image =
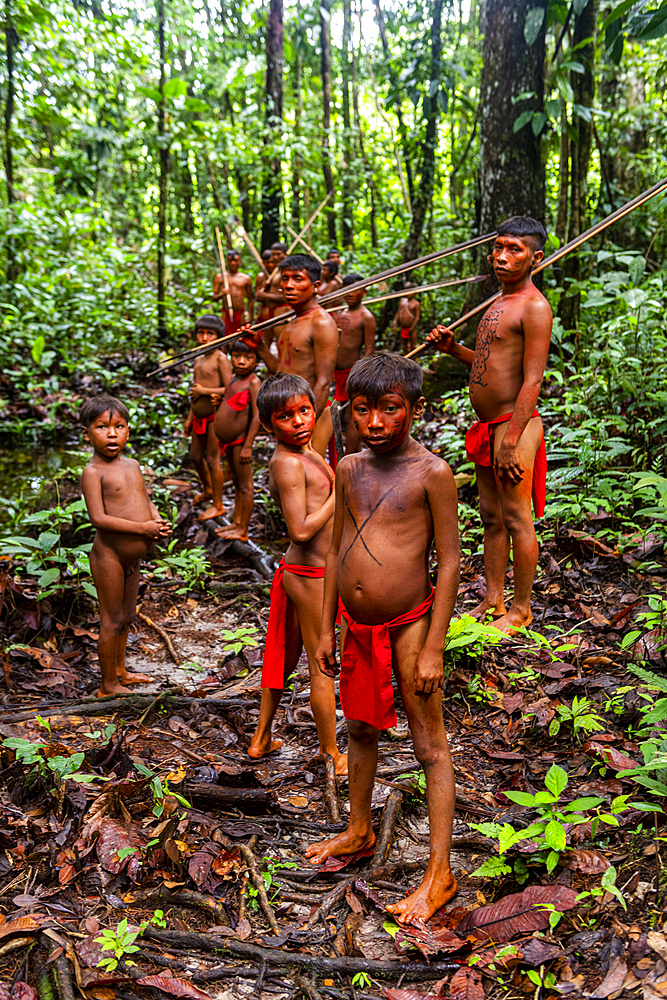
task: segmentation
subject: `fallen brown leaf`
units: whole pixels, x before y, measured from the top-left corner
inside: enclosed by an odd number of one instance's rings
[[[155,987],[170,995],[178,997],[195,998],[195,1000],[211,1000],[211,995],[183,979],[170,978],[162,975],[152,975],[136,981],[138,985]]]
[[[453,1000],[484,1000],[484,991],[481,980],[481,975],[479,971],[473,968],[466,966],[462,966],[454,975],[449,984],[449,992]]]
[[[615,958],[604,979],[600,984],[595,991],[589,994],[592,1000],[603,1000],[622,988],[625,979],[627,974],[627,962],[624,956]]]
[[[456,925],[455,930],[458,935],[463,937],[471,931],[479,940],[484,941],[492,939],[500,943],[506,942],[518,934],[525,934],[548,927],[548,913],[538,907],[542,904],[550,904],[561,913],[575,905],[577,893],[570,888],[562,885],[543,886],[535,884],[518,893],[513,893],[490,905],[481,907],[469,913]]]

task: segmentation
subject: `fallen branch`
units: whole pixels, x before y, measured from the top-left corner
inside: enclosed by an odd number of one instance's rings
[[[326,894],[317,910],[310,917],[302,929],[311,930],[316,925],[323,915],[326,916],[328,912],[344,898],[348,888],[352,888],[355,881],[360,878],[369,881],[389,875],[396,871],[410,872],[423,869],[428,859],[425,859],[423,863],[419,861],[407,863],[399,862],[372,868],[364,872],[359,872],[344,878],[331,890]]]
[[[253,882],[255,886],[260,903],[271,928],[274,934],[280,936],[280,930],[274,912],[267,895],[263,877],[260,871],[257,859],[250,845],[240,844],[240,850],[248,867]],[[257,839],[252,837],[251,843]]]
[[[385,805],[380,832],[371,862],[372,867],[378,867],[384,864],[390,849],[395,823],[403,799],[403,791],[395,788],[390,792]]]
[[[181,660],[174,647],[170,637],[165,631],[150,618],[142,612],[137,612],[137,617],[151,627],[163,640],[168,650],[170,655],[177,666],[180,666]]]
[[[185,794],[191,798],[220,803],[275,803],[275,793],[271,789],[257,788],[240,788],[204,783],[188,783]]]
[[[372,976],[403,975],[435,980],[458,969],[459,963],[449,961],[428,963],[417,961],[406,964],[405,960],[395,962],[349,957],[331,958],[287,951],[282,947],[274,949],[262,947],[246,942],[223,938],[210,934],[164,930],[147,926],[143,936],[170,946],[176,946],[205,952],[218,951],[226,952],[275,966],[298,966],[322,973],[356,974],[360,971]]]
[[[134,904],[141,905],[148,903],[166,903],[172,906],[179,906],[204,910],[216,918],[217,923],[226,926],[231,926],[227,911],[212,898],[202,893],[191,890],[181,890],[174,892],[170,891],[164,885],[156,889],[148,891],[141,891],[134,894]]]
[[[309,763],[313,765],[320,763],[324,763],[325,775],[325,781],[324,798],[330,823],[341,823],[341,818],[340,809],[337,792],[335,768],[335,764],[332,756],[327,753],[321,753]]]
[[[40,715],[45,718],[56,715],[65,717],[74,715],[89,716],[99,716],[110,715],[117,711],[129,712],[133,710],[140,711],[155,703],[155,695],[146,695],[132,694],[121,697],[94,698],[74,704],[54,705],[49,708],[40,709]],[[182,709],[199,704],[218,709],[243,708],[257,704],[254,700],[242,699],[214,699],[187,697],[174,695],[168,690],[162,693],[162,704],[171,709]],[[0,716],[0,723],[10,723],[23,721],[34,718],[36,708],[28,711]]]

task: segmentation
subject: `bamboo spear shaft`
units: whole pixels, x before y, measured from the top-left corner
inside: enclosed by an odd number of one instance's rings
[[[307,232],[311,225],[324,208],[333,193],[333,189],[332,189],[314,212],[291,244],[287,252],[286,256],[289,256],[293,251],[301,237]],[[276,266],[268,279],[269,284],[273,279],[278,270]]]
[[[320,256],[306,243],[304,239],[297,234],[288,224],[286,228],[289,233],[306,249],[308,253],[314,257],[322,265],[324,262]]]
[[[261,268],[268,277],[269,273],[262,258],[245,229],[241,223],[237,218],[235,221],[243,240]]]
[[[489,277],[485,274],[471,277],[445,280],[411,288],[405,288],[401,290],[384,294],[363,300],[364,305],[367,305],[387,300],[414,294],[432,291],[445,287],[468,283],[472,283],[479,282]],[[343,296],[347,293],[347,289],[344,285],[340,292]]]
[[[405,263],[345,287],[345,294],[351,293],[433,262],[477,246],[495,238],[496,233],[490,233],[464,242]],[[168,370],[173,367],[205,353],[212,348],[236,337],[228,335],[201,347],[194,348],[175,354],[149,375]],[[296,314],[291,311],[253,325],[248,332],[259,332],[289,322]],[[323,307],[340,298],[342,290],[338,289],[319,298],[318,304]]]
[[[229,290],[227,273],[222,248],[219,227],[216,225],[215,230],[221,265],[221,270],[224,284],[227,289],[226,295],[227,305],[227,309],[229,316],[230,323],[233,323],[233,309],[231,295]]]
[[[667,191],[667,176],[650,188],[627,203],[562,247],[541,262],[532,273],[536,274],[550,266],[600,233],[617,221],[624,217],[656,196]],[[487,308],[502,293],[498,291],[492,296],[450,324],[448,328],[452,330],[464,324],[471,318]],[[422,352],[429,345],[424,342],[406,355],[409,359]]]

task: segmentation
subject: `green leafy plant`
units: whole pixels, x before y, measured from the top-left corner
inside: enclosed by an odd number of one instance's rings
[[[176,590],[177,595],[184,594],[196,589],[203,589],[206,579],[210,572],[210,563],[205,549],[200,546],[194,546],[176,551],[179,543],[175,538],[168,541],[166,554],[155,560],[154,576],[160,579],[169,578],[177,578],[184,584]]]
[[[82,784],[86,784],[96,780],[106,780],[95,775],[81,772],[80,768],[84,761],[85,756],[83,752],[76,753],[69,756],[60,755],[46,756],[45,752],[50,748],[42,742],[35,742],[15,737],[9,737],[3,740],[2,744],[5,748],[15,751],[17,761],[34,768],[28,777],[33,779],[38,776],[45,778],[51,775],[56,787],[59,787],[63,780],[70,779]]]
[[[262,868],[261,872],[265,889],[269,897],[272,892],[274,899],[279,890],[279,886],[274,886],[274,877],[277,872],[284,869],[293,869],[301,867],[298,863],[285,861],[268,857],[264,857],[262,863]],[[246,889],[246,894],[249,901],[249,905],[252,909],[256,909],[258,905],[257,899],[258,895],[257,887],[249,883]]]
[[[138,928],[130,928],[125,917],[117,926],[115,930],[110,928],[104,929],[95,941],[101,945],[101,950],[112,952],[111,956],[103,957],[98,963],[98,967],[104,968],[108,972],[115,971],[120,961],[124,960],[127,965],[137,965],[134,961],[128,960],[126,956],[136,953],[141,949],[133,942],[141,935],[146,924]]]
[[[352,984],[355,988],[366,989],[372,985],[372,979],[368,974],[362,971],[355,974],[352,978]]]
[[[582,902],[587,899],[598,899],[608,893],[610,893],[617,898],[625,910],[627,910],[627,906],[623,895],[616,885],[617,873],[616,869],[610,865],[602,876],[601,882],[600,886],[579,893],[577,897],[577,902]]]
[[[151,918],[151,923],[156,926],[162,928],[166,928],[167,924],[164,913],[161,909],[156,909],[153,914]]]
[[[637,768],[627,769],[619,772],[619,777],[630,777],[647,790],[649,794],[656,797],[660,800],[660,804],[642,803],[643,810],[662,812],[667,804],[667,737],[663,735],[651,737],[640,744],[644,763]],[[661,699],[664,703],[667,699]]]
[[[240,626],[235,630],[225,629],[221,630],[221,637],[225,643],[223,650],[226,653],[239,654],[243,648],[255,648],[259,646],[258,634],[258,630],[256,626]]]
[[[561,704],[556,707],[556,716],[549,725],[549,735],[553,737],[557,735],[563,725],[572,723],[575,737],[580,738],[581,733],[587,734],[592,732],[601,731],[605,728],[602,718],[595,709],[594,703],[587,698],[574,696],[571,706]]]
[[[451,620],[444,649],[445,656],[450,653],[454,657],[461,653],[478,657],[482,655],[487,645],[496,645],[506,640],[506,636],[491,626],[478,621],[470,615],[464,614],[459,618]]]

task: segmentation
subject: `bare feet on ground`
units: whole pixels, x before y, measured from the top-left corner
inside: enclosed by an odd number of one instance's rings
[[[234,524],[229,524],[215,529],[215,534],[221,537],[226,537],[231,531],[236,530],[238,526]]]
[[[244,542],[248,542],[248,531],[238,526],[231,526],[228,531],[227,529],[222,537],[232,540],[239,540]]]
[[[308,847],[305,852],[305,856],[309,859],[311,864],[316,865],[324,863],[328,857],[352,854],[371,848],[375,842],[375,835],[371,828],[365,833],[347,830],[332,839],[319,842]]]
[[[195,504],[201,503],[208,500],[209,502],[212,498],[212,495],[204,491],[196,494],[192,499],[192,503]]]
[[[468,613],[473,617],[482,620],[486,615],[491,611],[493,619],[500,618],[506,614],[506,609],[504,601],[496,602],[484,596],[482,601],[473,609]]]
[[[335,774],[338,776],[348,776],[348,761],[347,754],[339,754],[335,755],[334,756]]]
[[[412,893],[404,899],[396,903],[388,905],[386,909],[394,915],[400,924],[420,920],[427,921],[432,915],[449,901],[457,893],[457,882],[451,872],[439,870],[430,875],[427,873],[420,886]]]
[[[247,751],[249,757],[256,759],[261,758],[281,748],[283,744],[283,740],[270,738],[266,739],[258,739],[255,735]]]
[[[117,676],[119,681],[125,684],[152,683],[155,681],[155,677],[149,675],[138,673],[131,673],[126,671],[124,672],[118,672]]]
[[[130,689],[124,686],[118,681],[114,682],[116,683],[102,684],[98,692],[98,697],[103,697],[111,695],[123,695],[132,693]]]
[[[200,515],[197,520],[202,521],[216,517],[225,515],[225,510],[224,506],[220,506],[213,505]]]
[[[490,624],[495,628],[508,635],[511,634],[523,626],[527,626],[533,619],[532,611],[523,612],[510,608],[512,609],[501,617],[493,620]]]

